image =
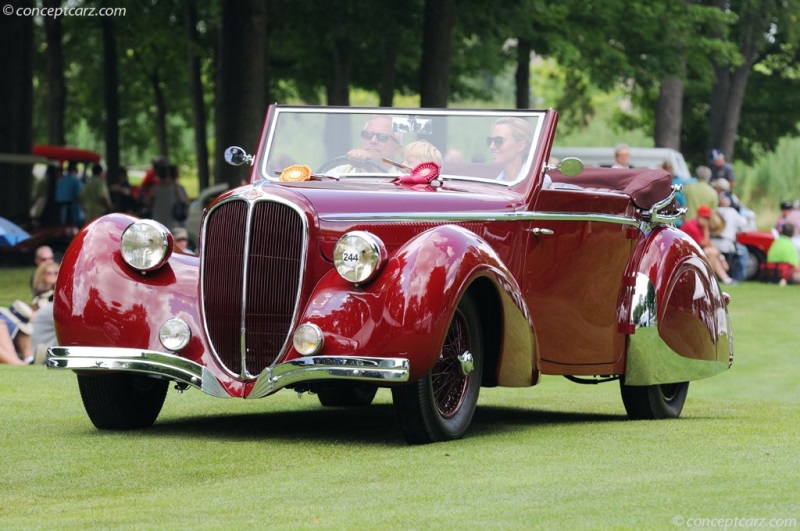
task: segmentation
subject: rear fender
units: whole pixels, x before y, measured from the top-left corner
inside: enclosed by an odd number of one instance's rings
[[[482,322],[493,319],[502,323],[506,330],[501,335],[506,338],[513,334],[514,339],[496,340],[494,357],[502,346],[504,352],[512,352],[498,364],[498,380],[524,379],[529,386],[537,364],[530,318],[515,280],[490,246],[472,232],[456,226],[440,226],[420,234],[393,253],[376,279],[365,286],[353,286],[332,270],[318,283],[299,322],[311,322],[320,327],[326,339],[320,355],[355,355],[369,357],[401,356],[410,359],[411,380],[418,379],[431,370],[439,355],[451,318],[460,299],[466,291],[475,290],[480,305],[487,309],[492,301],[498,312],[482,314]],[[293,349],[288,358],[299,356]],[[514,376],[520,369],[527,375]],[[516,329],[518,333],[508,334],[510,328]]]
[[[725,295],[721,291],[709,263],[696,243],[679,230],[672,227],[662,227],[652,230],[636,249],[637,265],[632,273],[629,324],[633,332],[630,336],[625,374],[625,385],[649,385],[680,382],[710,377],[729,368],[733,359],[733,339]]]

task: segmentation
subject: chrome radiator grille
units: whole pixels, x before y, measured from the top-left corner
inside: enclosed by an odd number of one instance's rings
[[[290,206],[270,201],[260,201],[250,204],[243,200],[233,200],[218,206],[207,216],[203,252],[203,304],[208,336],[215,353],[228,370],[242,376],[256,375],[275,361],[286,344],[296,307],[303,264],[306,237],[302,218]]]

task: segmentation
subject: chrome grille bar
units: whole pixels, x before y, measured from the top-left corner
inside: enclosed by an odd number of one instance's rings
[[[214,352],[222,364],[232,373],[247,378],[252,378],[274,363],[287,346],[299,297],[300,283],[305,262],[307,231],[304,217],[291,205],[273,201],[259,200],[251,202],[237,198],[219,204],[208,214],[204,233],[203,266],[203,304],[208,336]]]

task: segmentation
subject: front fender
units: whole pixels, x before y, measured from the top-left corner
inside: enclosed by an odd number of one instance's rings
[[[86,346],[139,349],[149,351],[168,352],[159,341],[159,328],[167,319],[180,318],[188,324],[192,332],[192,340],[180,353],[181,357],[209,366],[231,395],[241,394],[241,385],[217,368],[205,343],[198,301],[199,259],[195,256],[174,252],[165,265],[156,271],[143,274],[129,267],[122,258],[119,247],[122,233],[136,218],[122,214],[112,214],[99,218],[84,228],[75,238],[65,254],[59,273],[54,302],[54,323],[60,346]]]
[[[357,287],[345,281],[333,270],[317,284],[300,322],[311,322],[319,326],[325,335],[325,344],[320,354],[331,355],[349,354],[363,356],[400,356],[410,359],[411,380],[418,379],[431,370],[439,355],[451,318],[460,299],[477,279],[487,278],[497,289],[507,321],[526,324],[527,334],[513,340],[527,345],[527,351],[509,344],[505,348],[528,355],[526,380],[531,380],[533,340],[528,316],[513,277],[491,248],[475,234],[463,228],[448,225],[434,228],[420,234],[393,253],[377,278],[366,286]],[[500,315],[486,316],[500,320]]]
[[[638,265],[632,276],[633,282],[630,310],[630,325],[634,332],[630,337],[625,375],[627,385],[648,385],[695,380],[715,375],[729,368],[733,359],[733,339],[726,299],[721,291],[709,263],[696,243],[679,230],[671,227],[654,229],[637,247]]]

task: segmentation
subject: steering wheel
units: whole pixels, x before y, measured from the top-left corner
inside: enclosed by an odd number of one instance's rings
[[[338,156],[325,162],[316,170],[315,174],[321,174],[328,170],[341,165],[348,164],[358,168],[375,170],[382,173],[387,173],[386,169],[369,159],[357,160],[352,159],[346,156]]]

